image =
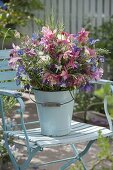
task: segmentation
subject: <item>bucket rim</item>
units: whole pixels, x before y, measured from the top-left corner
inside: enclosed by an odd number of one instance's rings
[[[63,90],[55,91],[51,91],[41,90],[33,87],[32,90],[36,90],[42,92],[54,92],[52,93],[61,92],[65,92],[69,91],[70,92],[77,91],[77,89],[69,90]]]

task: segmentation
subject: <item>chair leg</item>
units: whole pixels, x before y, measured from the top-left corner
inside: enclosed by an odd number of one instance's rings
[[[77,149],[74,144],[71,144],[71,146],[73,150],[73,152],[76,154],[74,155],[79,155],[79,153]],[[79,159],[81,162],[84,168],[84,170],[88,170],[87,169],[83,160],[82,157],[79,157]]]
[[[5,143],[5,147],[7,150],[12,163],[15,170],[20,170],[19,167],[19,165],[18,165],[14,156],[12,153],[12,152],[9,146],[8,140],[6,136],[7,135],[4,135]]]
[[[74,144],[71,144],[71,146],[75,155],[75,158],[73,158],[65,163],[60,169],[60,170],[64,170],[68,168],[72,163],[76,163],[77,160],[80,160],[84,168],[84,170],[88,170],[85,165],[82,159],[82,158],[86,153],[87,155],[87,153],[92,145],[95,141],[95,140],[89,142],[88,143],[82,152],[79,153],[77,149]]]
[[[7,136],[4,136],[5,140],[5,146],[7,150],[10,157],[12,163],[15,170],[25,170],[29,167],[30,163],[30,162],[32,159],[37,153],[38,152],[42,151],[44,149],[38,146],[34,149],[33,148],[29,154],[28,152],[28,157],[27,158],[22,164],[18,164],[13,154],[12,153],[12,152],[9,146]]]

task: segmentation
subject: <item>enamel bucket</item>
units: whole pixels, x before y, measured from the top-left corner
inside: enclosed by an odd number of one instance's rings
[[[72,91],[62,91],[52,92],[42,91],[35,89],[33,89],[33,90],[35,97],[37,109],[39,119],[40,123],[41,130],[41,134],[48,136],[61,136],[65,135],[69,133],[71,129],[71,123],[73,110],[74,102],[72,95]]]

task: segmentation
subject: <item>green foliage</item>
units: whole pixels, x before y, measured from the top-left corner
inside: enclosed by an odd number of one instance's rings
[[[6,36],[8,42],[10,42],[12,37],[14,37],[14,33],[13,30],[17,27],[15,26],[20,26],[20,25],[24,26],[26,25],[28,21],[33,20],[38,24],[41,24],[41,20],[40,20],[34,16],[34,10],[39,10],[43,9],[43,4],[39,1],[41,0],[18,0],[10,0],[7,4],[6,2],[7,10],[2,10],[4,9],[0,8],[0,38],[2,39],[6,35],[6,31],[7,33],[7,38]],[[9,27],[10,28],[11,28],[8,32],[7,31]],[[1,41],[2,43],[2,40]]]
[[[92,34],[92,37],[96,38],[94,39],[99,39],[100,41],[95,45],[99,48],[110,50],[108,51],[111,53],[107,53],[106,58],[108,62],[112,67],[113,63],[113,56],[112,58],[113,54],[113,15],[110,19],[110,20],[103,22],[104,23],[100,26],[96,27],[92,27],[90,20],[90,18],[85,25],[86,25],[86,28],[90,30]]]
[[[0,126],[0,161],[1,159],[3,163],[10,161],[10,159],[7,151],[4,145],[3,134],[2,128]],[[3,98],[4,106],[5,111],[7,116],[10,117],[10,111],[11,111],[13,107],[16,103],[15,99],[12,97],[8,97],[4,96]],[[13,144],[13,142],[12,137],[9,141],[10,146],[14,145]]]
[[[25,0],[10,0],[10,2],[5,4],[7,5],[7,10],[0,9],[0,15],[1,21],[0,19],[1,24],[0,22],[0,27],[6,27],[12,25],[25,25],[29,20],[34,18],[34,10],[44,9],[43,8],[43,6],[41,2],[39,1],[41,0],[29,0],[31,1]]]
[[[102,99],[103,102],[105,96],[107,96],[108,106],[108,110],[110,114],[111,117],[113,117],[113,96],[111,92],[111,88],[109,83],[108,83],[104,85],[103,84],[102,88],[96,90],[94,93],[98,98]]]
[[[57,21],[55,21],[55,17],[53,11],[52,12],[48,17],[46,20],[46,21],[45,25],[48,26],[53,30],[57,29],[59,32],[66,30],[65,29],[63,22],[59,20]]]
[[[109,139],[102,136],[101,131],[99,131],[99,136],[97,142],[99,149],[99,154],[98,152],[97,157],[98,159],[96,163],[95,161],[95,163],[91,169],[91,170],[95,170],[97,166],[98,168],[100,164],[101,169],[100,167],[100,170],[106,170],[113,169],[113,156],[111,150],[112,152],[111,148],[110,141]],[[104,162],[105,162],[108,161],[111,163],[111,168],[109,167],[106,168],[104,164]]]
[[[108,138],[104,138],[101,133],[101,131],[99,131],[99,136],[97,142],[98,147],[99,151],[97,155],[97,159],[98,158],[96,162],[92,163],[92,166],[90,170],[96,170],[98,166],[99,168],[100,166],[99,170],[106,170],[113,169],[113,156],[111,150],[110,140]],[[78,162],[76,163],[72,165],[71,164],[70,170],[84,170],[82,163],[80,161],[76,161]],[[111,168],[109,167],[106,168],[106,165],[105,167],[104,162],[105,162],[108,161],[111,163]]]
[[[113,161],[113,157],[111,156],[112,154],[110,145],[109,140],[108,138],[104,138],[101,133],[101,131],[99,131],[99,136],[97,142],[98,146],[100,150],[100,152],[98,154],[99,161],[100,160],[104,158],[109,159]]]
[[[12,97],[3,96],[5,97],[3,98],[4,104],[4,108],[8,116],[11,116],[9,114],[14,106],[15,106],[16,102],[16,100]]]
[[[110,53],[109,50],[100,48],[97,48],[96,50],[97,54],[101,55],[105,54],[103,55],[106,55]]]
[[[75,100],[77,104],[76,109],[75,111],[79,112],[80,111],[87,111],[88,109],[92,110],[91,109],[96,111],[100,111],[102,106],[97,104],[103,101],[102,100],[94,95],[93,93],[95,93],[93,91],[89,93],[88,91],[88,93],[86,92],[81,91],[76,95],[76,99]],[[96,105],[96,108],[94,104],[95,102],[98,106],[98,108]],[[94,108],[93,106],[94,105]]]
[[[91,94],[80,91],[76,96],[76,99],[75,100],[78,105],[76,107],[76,111],[84,111],[84,109],[88,107],[89,103],[90,102],[92,101],[87,99],[91,99]]]
[[[10,161],[10,159],[7,151],[5,147],[4,147],[3,134],[1,130],[0,131],[0,161],[1,159],[3,163]],[[11,141],[10,141],[11,143],[13,142]]]
[[[84,168],[81,162],[79,161],[77,161],[76,164],[71,165],[70,170],[84,170]]]
[[[111,90],[110,85],[111,84],[107,83],[100,88],[96,90],[95,90],[94,94],[103,100],[106,95],[111,95]]]

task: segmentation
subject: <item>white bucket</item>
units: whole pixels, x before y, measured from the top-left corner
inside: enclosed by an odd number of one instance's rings
[[[34,94],[35,96],[37,108],[37,110],[39,118],[41,130],[41,132],[43,135],[52,136],[61,136],[65,135],[69,133],[71,129],[71,123],[73,110],[74,102],[71,92],[67,91],[49,92],[37,90],[38,89],[33,89]]]

